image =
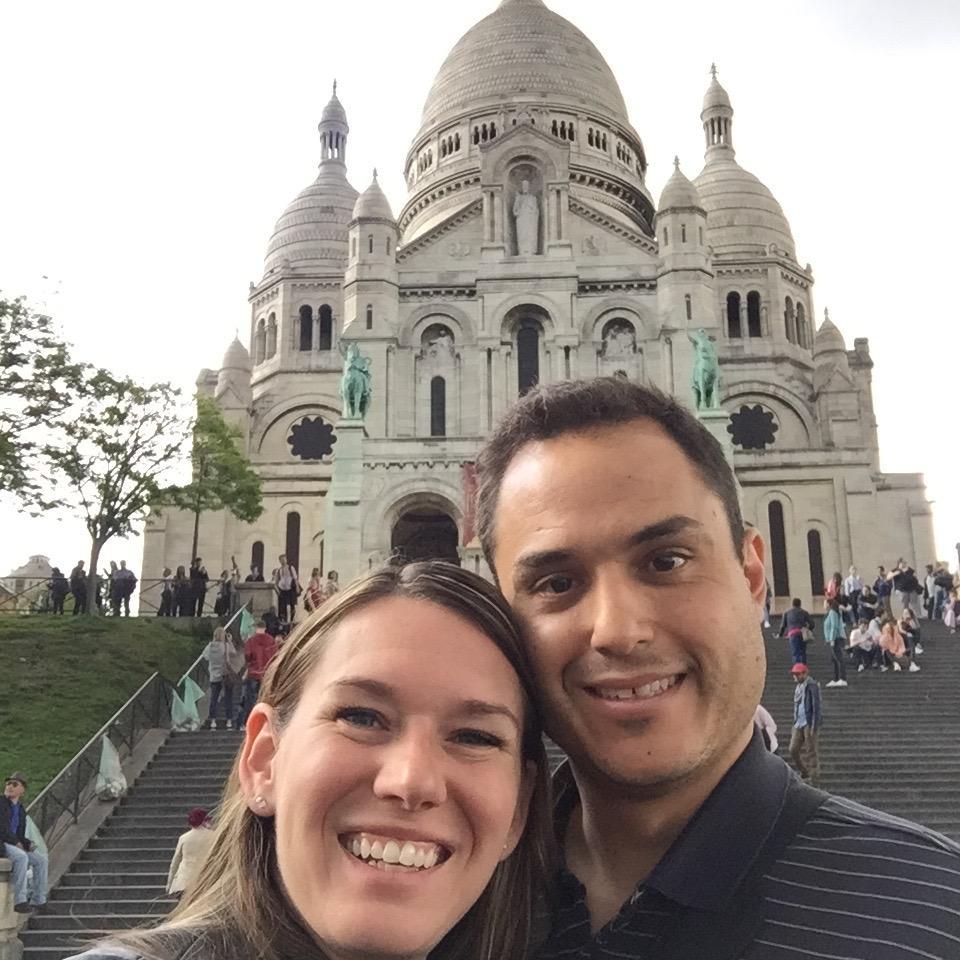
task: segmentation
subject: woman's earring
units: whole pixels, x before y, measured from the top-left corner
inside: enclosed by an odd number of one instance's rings
[[[259,808],[266,807],[267,803],[266,799],[262,796],[259,795],[254,798],[254,802]]]

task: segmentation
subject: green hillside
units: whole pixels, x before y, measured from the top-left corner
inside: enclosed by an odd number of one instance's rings
[[[175,682],[196,658],[211,634],[210,622],[123,618],[29,616],[0,616],[0,777],[21,770],[29,781],[28,803],[155,670]]]

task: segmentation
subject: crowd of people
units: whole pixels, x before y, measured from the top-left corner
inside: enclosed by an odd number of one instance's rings
[[[231,568],[223,570],[217,580],[212,584],[202,558],[195,558],[189,569],[179,565],[174,573],[168,566],[163,569],[160,586],[161,592],[157,617],[203,617],[207,596],[211,589],[217,590],[211,612],[218,617],[229,616],[236,608],[237,589],[240,582],[255,583],[268,583],[258,565],[252,565],[248,574],[244,577],[235,560],[231,556]],[[312,612],[339,590],[338,572],[330,570],[324,579],[319,568],[314,567],[305,588],[302,584],[296,567],[288,562],[285,555],[279,555],[277,567],[271,571],[269,582],[273,585],[277,600],[274,613],[283,625],[293,624],[302,597],[303,610]]]
[[[118,562],[111,560],[108,567],[94,577],[92,599],[101,615],[130,616],[130,601],[139,580],[124,559]],[[69,576],[65,576],[59,567],[53,567],[47,586],[47,607],[54,615],[64,615],[67,598],[72,596],[74,616],[88,611],[90,587],[88,573],[84,561],[80,559],[70,572]]]

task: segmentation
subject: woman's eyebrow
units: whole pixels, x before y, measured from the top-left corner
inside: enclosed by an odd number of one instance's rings
[[[501,716],[511,721],[518,731],[522,729],[522,724],[514,712],[504,704],[472,698],[456,702],[452,706],[451,715],[461,718],[475,718]],[[385,682],[362,676],[347,676],[337,680],[330,686],[337,689],[348,688],[360,690],[378,698],[395,701],[398,696],[396,688]]]

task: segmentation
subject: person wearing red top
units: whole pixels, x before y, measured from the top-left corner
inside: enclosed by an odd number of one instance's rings
[[[264,620],[258,620],[255,625],[256,631],[245,643],[246,676],[244,684],[243,699],[237,725],[240,731],[244,730],[247,717],[258,698],[261,682],[268,665],[277,652],[278,648],[275,638],[266,632]]]

